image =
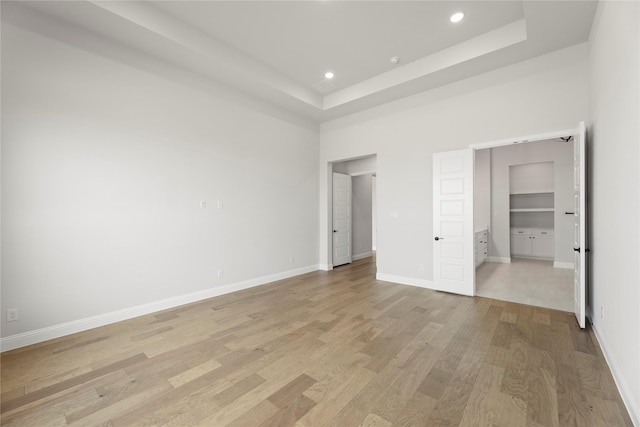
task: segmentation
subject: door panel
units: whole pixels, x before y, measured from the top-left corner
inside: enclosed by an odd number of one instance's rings
[[[459,282],[464,281],[465,277],[464,270],[464,265],[450,264],[443,263],[441,266],[441,279]]]
[[[453,244],[441,242],[441,256],[445,258],[463,259],[464,255],[464,247],[459,244]]]
[[[441,221],[441,234],[445,235],[457,237],[462,237],[464,233],[463,228],[463,224],[459,222],[453,222]]]
[[[441,182],[441,194],[460,194],[463,190],[463,186],[464,180],[459,178],[455,179],[443,179]]]
[[[433,223],[434,239],[433,243],[434,257],[434,288],[449,292],[467,295],[473,295],[475,291],[474,245],[473,222],[473,150],[468,149],[443,153],[434,153],[433,158]]]
[[[511,254],[515,256],[530,256],[532,251],[531,250],[531,241],[530,236],[526,235],[512,234],[511,237]]]
[[[554,255],[555,247],[554,237],[550,236],[541,236],[532,236],[532,256],[537,257],[544,258],[553,259]]]
[[[464,200],[443,200],[441,203],[441,215],[445,216],[458,215],[464,215]],[[443,194],[451,194],[449,193],[440,193]]]
[[[351,183],[351,176],[333,172],[333,267],[349,263],[352,261],[351,244]]]
[[[585,159],[586,149],[586,131],[584,122],[580,122],[578,131],[574,138],[574,311],[578,322],[581,328],[585,328],[586,308],[586,255],[587,251],[586,232],[586,163]]]

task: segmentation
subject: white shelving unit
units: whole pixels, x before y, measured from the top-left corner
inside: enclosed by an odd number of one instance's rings
[[[517,227],[520,228],[535,228],[554,229],[554,192],[549,190],[542,190],[538,192],[531,191],[514,193],[510,193],[510,216],[511,228]]]
[[[510,207],[511,211],[553,211],[554,207],[554,191],[550,191],[515,193],[510,193]]]
[[[510,195],[511,247],[511,255],[517,257],[543,259],[554,259],[554,192],[549,190],[512,193]]]

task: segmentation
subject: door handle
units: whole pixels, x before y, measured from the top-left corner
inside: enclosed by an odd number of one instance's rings
[[[565,215],[574,215],[574,212],[565,212]]]
[[[337,231],[338,230],[333,230],[333,233],[336,233]]]
[[[573,248],[574,251],[580,253],[581,251],[581,249],[579,248]]]
[[[443,240],[444,238],[436,236],[434,239],[436,241]]]

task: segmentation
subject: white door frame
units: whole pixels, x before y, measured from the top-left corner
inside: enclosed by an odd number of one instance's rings
[[[333,269],[333,171],[333,164],[338,163],[346,162],[373,157],[377,158],[378,152],[350,158],[332,160],[326,162],[326,166],[327,176],[326,174],[327,189],[326,193],[322,191],[322,197],[326,197],[327,205],[326,229],[319,231],[323,234],[325,234],[327,244],[326,251],[327,259],[327,263],[320,264],[320,269],[322,270],[329,271]],[[348,175],[355,176],[370,174],[377,174],[377,166],[375,170],[355,172]],[[326,235],[324,232],[326,230]]]
[[[575,134],[577,128],[571,128],[562,130],[549,132],[526,136],[505,139],[481,143],[470,144],[469,147],[475,150],[498,147],[515,144],[533,142],[557,138]]]
[[[568,135],[576,135],[580,130],[580,126],[582,126],[582,122],[580,122],[577,127],[561,130],[525,136],[500,140],[481,143],[471,144],[468,147],[475,151],[475,150],[499,147],[508,145],[526,143],[540,141],[557,138],[564,137]],[[475,289],[475,274],[474,276],[474,291]],[[472,235],[470,239],[474,239]],[[581,159],[585,161],[587,159]],[[585,310],[588,314],[588,310]],[[475,181],[474,186],[475,188]]]

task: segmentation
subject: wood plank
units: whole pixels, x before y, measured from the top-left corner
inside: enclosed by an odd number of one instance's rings
[[[276,427],[292,425],[312,408],[317,404],[314,401],[301,394],[294,399],[289,404],[282,408],[259,426],[263,427]]]
[[[55,385],[49,386],[2,403],[1,413],[3,413],[35,401],[40,400],[68,389],[76,385],[89,381],[94,378],[102,376],[115,371],[119,370],[132,364],[140,362],[147,359],[145,355],[140,354],[129,358],[125,359],[107,366],[75,377],[61,382]]]
[[[262,424],[277,413],[280,409],[267,400],[263,400],[243,414],[229,423],[228,426],[254,426]]]
[[[374,413],[369,413],[358,425],[358,427],[391,427],[392,423]]]
[[[529,395],[527,407],[527,422],[546,426],[559,426],[558,409],[557,402],[555,378],[552,373],[543,368],[534,368],[529,371],[529,377],[528,381],[529,387]]]
[[[267,399],[277,407],[282,408],[290,403],[311,386],[317,382],[316,380],[305,374],[304,373],[268,397]]]
[[[304,393],[319,403],[300,419],[296,425],[303,426],[317,426],[328,425],[330,420],[340,411],[359,393],[368,385],[375,376],[375,373],[364,368],[358,368],[349,374],[345,373],[341,376],[342,380],[336,382],[337,384],[335,388],[324,389],[320,399],[319,393],[312,387]]]
[[[406,404],[399,413],[395,420],[393,420],[393,426],[410,427],[424,426],[424,425],[437,401],[436,400],[417,391],[407,400]]]
[[[459,426],[489,426],[497,424],[500,416],[500,408],[495,405],[500,396],[500,385],[503,373],[503,369],[487,364],[481,364],[479,374],[469,398],[469,402],[466,407]]]

